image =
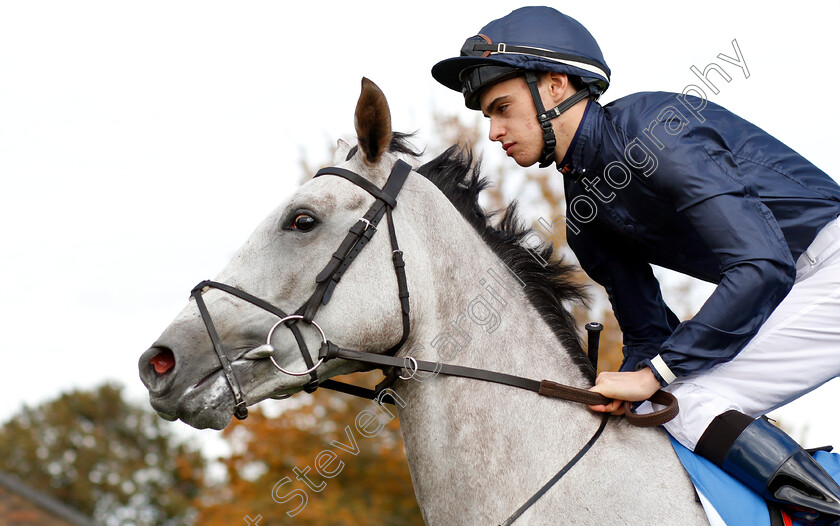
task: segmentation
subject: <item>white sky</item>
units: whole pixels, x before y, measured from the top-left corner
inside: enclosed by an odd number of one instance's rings
[[[122,382],[131,396],[141,400],[146,396],[137,374],[136,360],[183,306],[194,283],[214,275],[262,218],[298,185],[302,157],[319,166],[338,137],[351,138],[352,116],[362,75],[376,81],[390,99],[395,130],[419,131],[417,145],[432,144],[430,117],[433,111],[476,117],[462,106],[461,96],[434,83],[428,71],[436,61],[456,55],[464,39],[512,9],[511,2],[386,2],[52,1],[0,2],[0,271],[4,280],[0,294],[0,422],[26,403],[34,405],[71,388],[89,388],[108,378]],[[695,80],[688,67],[704,67],[721,52],[734,57],[731,41],[736,38],[751,73],[748,79],[736,67],[723,64],[734,79],[712,99],[766,129],[837,178],[838,71],[840,0],[794,4],[787,2],[560,2],[552,5],[582,21],[598,39],[613,73],[613,83],[603,102],[640,90],[678,91]],[[780,416],[808,433],[808,443],[840,440],[840,423],[821,421],[834,412],[838,389],[824,391]]]

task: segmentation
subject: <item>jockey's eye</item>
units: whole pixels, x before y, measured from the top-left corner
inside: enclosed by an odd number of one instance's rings
[[[287,228],[291,230],[297,230],[303,232],[308,232],[312,230],[317,224],[317,220],[309,214],[303,213],[298,213],[293,219],[290,223]]]

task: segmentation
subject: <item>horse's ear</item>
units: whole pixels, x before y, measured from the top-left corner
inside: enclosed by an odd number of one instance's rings
[[[333,155],[333,159],[332,164],[337,165],[349,159],[348,158],[351,148],[351,147],[348,143],[341,139],[338,139],[337,142],[336,149]]]
[[[355,116],[355,125],[359,146],[363,153],[366,161],[371,164],[376,164],[389,146],[392,135],[390,111],[385,96],[378,86],[367,78],[363,78],[361,94],[356,107]]]

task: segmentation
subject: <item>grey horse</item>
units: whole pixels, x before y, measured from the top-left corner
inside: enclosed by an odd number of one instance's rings
[[[382,354],[401,342],[396,355],[406,357],[403,378],[392,386],[417,499],[426,524],[446,526],[500,524],[584,447],[602,420],[583,405],[539,396],[532,392],[503,385],[412,370],[413,360],[440,362],[497,371],[528,378],[545,378],[587,390],[595,374],[583,351],[565,302],[579,297],[568,266],[552,257],[547,265],[521,244],[524,234],[511,209],[494,228],[476,202],[483,185],[467,154],[450,149],[440,158],[407,175],[391,219],[404,258],[407,289],[410,293],[410,333],[403,339],[403,313],[385,219],[316,314],[311,325],[300,321],[297,336],[278,320],[278,315],[212,286],[198,293],[210,314],[221,350],[216,352],[195,296],[139,361],[140,376],[149,391],[151,404],[164,419],[181,420],[197,428],[224,428],[236,411],[270,397],[290,396],[311,385],[313,373],[320,380],[371,368],[363,363],[339,359],[321,361],[316,354],[326,337],[340,347]],[[690,481],[661,428],[636,428],[613,416],[599,440],[568,473],[517,520],[516,525],[585,524],[708,524]],[[287,312],[294,312],[316,292],[316,279],[348,231],[375,201],[371,194],[345,178],[327,175],[309,180],[264,220],[215,280],[253,295]],[[401,136],[392,132],[388,104],[379,88],[365,78],[355,117],[359,145],[352,148],[340,140],[334,163],[382,188],[398,158],[411,158]],[[312,358],[304,361],[298,339],[302,339]]]

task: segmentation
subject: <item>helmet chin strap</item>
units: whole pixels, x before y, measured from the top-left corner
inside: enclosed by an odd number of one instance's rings
[[[544,146],[541,154],[539,168],[545,168],[555,161],[556,153],[555,149],[557,143],[554,131],[550,121],[559,116],[580,101],[588,97],[591,94],[588,88],[580,90],[551,110],[546,111],[538,90],[538,75],[532,71],[526,71],[525,78],[530,90],[537,112],[537,118],[543,132],[543,136]]]

